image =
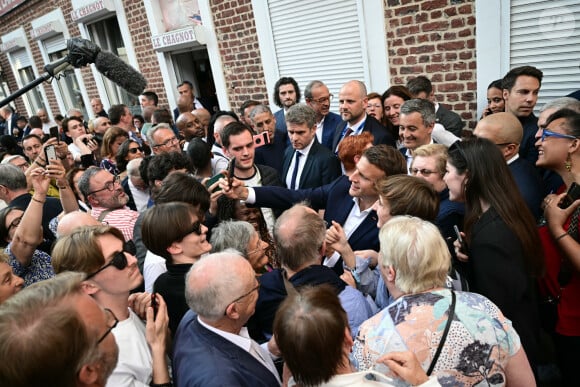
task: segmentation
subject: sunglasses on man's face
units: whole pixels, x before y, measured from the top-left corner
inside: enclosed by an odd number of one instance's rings
[[[111,266],[117,268],[118,270],[122,270],[126,268],[128,264],[127,258],[125,252],[130,254],[135,255],[136,251],[136,247],[132,240],[127,242],[124,242],[123,251],[119,251],[114,253],[113,257],[110,262],[106,264],[99,269],[93,273],[89,274],[85,279],[90,279],[102,271]]]

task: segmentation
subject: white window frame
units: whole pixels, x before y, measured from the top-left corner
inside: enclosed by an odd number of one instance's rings
[[[364,81],[368,91],[374,90],[385,91],[390,85],[390,68],[388,60],[385,20],[383,2],[379,0],[356,0],[359,14],[363,15],[364,24],[360,26],[363,55],[367,55],[363,62],[365,77]],[[276,83],[280,76],[272,32],[267,0],[252,0],[252,4],[265,78],[266,87],[270,105],[275,106],[272,92]]]
[[[63,27],[62,36],[65,41],[71,38],[70,36],[64,16],[61,9],[57,7],[57,9],[31,21],[31,25],[33,29],[50,23],[55,22]],[[75,68],[74,73],[79,86],[81,90],[81,94],[85,105],[89,114],[93,111],[87,107],[90,107],[89,98],[80,69]],[[59,113],[64,115],[67,111],[67,107],[62,96],[60,88],[56,85],[53,89],[60,112]],[[42,37],[36,40],[45,65],[46,64],[50,63],[49,54],[45,48]],[[47,105],[47,110],[51,119],[54,119],[51,109],[50,110]],[[53,80],[52,82],[57,82]]]

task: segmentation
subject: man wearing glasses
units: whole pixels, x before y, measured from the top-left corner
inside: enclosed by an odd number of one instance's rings
[[[479,121],[473,133],[477,137],[485,138],[497,145],[505,159],[520,191],[528,207],[537,220],[541,214],[540,206],[545,195],[545,186],[535,166],[519,155],[520,144],[522,140],[523,132],[522,126],[518,119],[512,114],[504,112],[500,112],[488,116]]]
[[[133,229],[139,213],[130,209],[126,205],[130,199],[120,183],[119,176],[115,176],[103,169],[94,166],[87,169],[80,178],[78,185],[81,192],[91,206],[91,215],[99,221],[118,228],[123,234],[126,241],[133,240]]]
[[[318,80],[310,82],[305,88],[304,93],[306,104],[312,108],[316,113],[316,136],[319,143],[332,151],[332,146],[333,136],[336,128],[341,121],[341,117],[337,114],[330,111],[330,106],[333,96],[329,91],[328,87],[322,82]]]
[[[227,250],[221,253],[211,254],[197,262],[187,274],[185,296],[190,309],[182,319],[176,334],[173,358],[173,373],[175,386],[246,386],[250,387],[269,386],[280,386],[280,380],[270,354],[266,349],[261,347],[249,337],[245,325],[254,312],[259,286],[255,273],[249,262],[232,250]]]
[[[0,362],[0,385],[18,387],[42,385],[47,387],[68,386],[104,386],[117,363],[118,349],[114,336],[110,333],[119,321],[110,310],[104,310],[87,294],[83,291],[82,282],[84,274],[69,272],[38,283],[15,295],[0,306],[0,351],[10,360]]]
[[[180,144],[174,132],[169,125],[164,123],[160,123],[155,126],[147,132],[148,141],[154,155],[160,154],[164,152],[181,152]]]

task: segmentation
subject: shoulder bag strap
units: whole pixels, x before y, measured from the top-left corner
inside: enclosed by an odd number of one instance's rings
[[[451,323],[454,317],[454,313],[456,301],[456,297],[455,292],[451,289],[451,295],[452,301],[448,313],[448,319],[441,339],[436,352],[432,360],[426,375],[430,376],[436,364],[446,340],[446,338],[450,329]]]
[[[103,211],[102,211],[97,220],[100,222],[102,222],[107,215],[111,212],[115,210],[111,209],[108,209]]]

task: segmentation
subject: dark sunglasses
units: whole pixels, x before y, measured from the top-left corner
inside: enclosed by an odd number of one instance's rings
[[[142,152],[143,151],[141,147],[136,147],[138,148],[130,148],[128,149],[128,153],[135,154],[138,152]]]
[[[195,235],[201,236],[202,234],[202,225],[201,221],[198,220],[192,224],[191,229],[186,232],[181,239],[185,238],[187,236],[192,233],[197,234]]]
[[[111,266],[115,267],[119,270],[122,270],[126,268],[128,264],[127,258],[125,252],[130,254],[135,255],[136,251],[136,247],[132,240],[124,243],[122,251],[115,252],[111,261],[96,271],[88,275],[85,279],[90,279],[102,271]]]

